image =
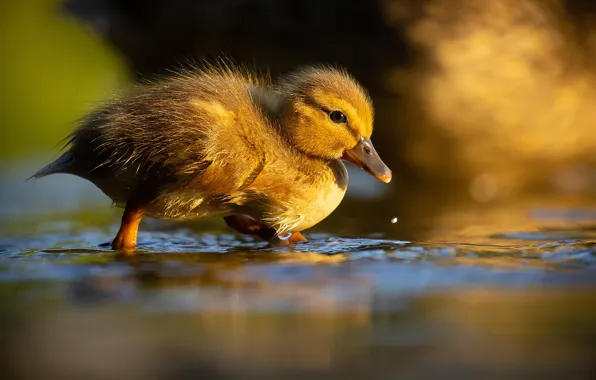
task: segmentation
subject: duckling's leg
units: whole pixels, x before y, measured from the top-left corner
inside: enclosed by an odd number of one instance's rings
[[[135,249],[139,224],[143,216],[143,210],[141,207],[135,206],[128,202],[124,211],[120,228],[112,243],[112,248],[116,250],[130,250]]]
[[[278,238],[274,229],[259,222],[253,218],[247,215],[233,215],[224,217],[224,220],[228,226],[243,234],[257,235],[264,240],[269,241],[271,245],[275,246],[291,244],[308,241],[300,232],[296,232],[291,235],[290,238],[283,240]]]
[[[264,239],[264,240],[268,240],[275,235],[275,231],[271,228],[264,225],[260,223],[255,219],[247,215],[242,214],[238,215],[233,215],[224,217],[224,220],[228,226],[239,232],[244,234],[257,235]]]

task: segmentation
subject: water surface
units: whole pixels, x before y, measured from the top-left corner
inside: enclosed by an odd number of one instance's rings
[[[19,179],[27,169],[3,171],[0,255],[0,333],[9,353],[2,357],[12,378],[96,379],[245,378],[430,378],[590,378],[596,344],[596,205],[585,199],[534,199],[506,205],[470,203],[457,197],[435,198],[422,194],[388,195],[375,183],[354,173],[350,195],[331,218],[306,234],[310,242],[290,248],[267,248],[263,242],[231,233],[219,219],[182,224],[145,220],[136,256],[124,256],[108,248],[118,227],[119,211],[109,207],[109,202],[92,186],[73,177],[61,176],[26,183]]]

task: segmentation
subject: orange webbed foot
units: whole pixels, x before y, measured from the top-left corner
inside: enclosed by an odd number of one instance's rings
[[[298,243],[307,242],[308,240],[299,232],[294,232],[289,238],[283,239],[278,236],[274,236],[273,238],[269,239],[269,246],[271,247],[275,247],[286,246]]]
[[[290,237],[288,240],[291,244],[307,242],[309,241],[299,232],[294,232]]]

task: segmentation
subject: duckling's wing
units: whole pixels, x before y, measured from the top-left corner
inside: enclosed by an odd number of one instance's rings
[[[204,168],[195,175],[190,182],[191,186],[212,194],[233,194],[245,190],[254,182],[265,166],[265,155],[259,157],[253,153],[246,152],[240,157],[235,154],[230,154],[226,157],[219,160],[203,160]]]
[[[225,194],[230,195],[247,189],[260,174],[271,154],[279,149],[278,137],[272,132],[262,111],[255,104],[248,91],[245,83],[237,83],[233,81],[224,83],[229,89],[224,93],[213,93],[208,97],[197,97],[190,102],[197,121],[194,126],[186,128],[186,137],[189,145],[181,149],[190,153],[176,167],[185,173],[191,173],[190,186],[208,194]]]
[[[248,202],[249,188],[261,173],[265,165],[264,155],[260,160],[255,153],[244,150],[238,145],[218,150],[216,155],[207,154],[204,158],[194,164],[195,172],[184,171],[174,174],[176,178],[173,185],[161,189],[157,198],[152,201],[148,212],[169,219],[185,219],[200,216],[212,216],[230,213],[237,207],[244,205]]]

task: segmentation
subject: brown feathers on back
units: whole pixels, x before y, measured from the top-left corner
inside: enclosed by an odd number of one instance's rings
[[[262,167],[264,145],[279,147],[282,142],[279,136],[271,133],[272,128],[250,96],[250,88],[262,87],[265,83],[241,71],[217,68],[212,68],[198,73],[183,73],[169,79],[138,87],[126,98],[109,103],[86,119],[81,127],[73,133],[70,139],[71,148],[86,165],[84,170],[97,173],[108,170],[115,171],[123,179],[134,176],[138,181],[129,181],[131,189],[126,196],[135,191],[134,187],[149,182],[169,183],[174,185],[191,181],[204,192],[228,193],[242,187],[255,174],[245,169]],[[202,172],[200,178],[193,177]]]
[[[267,124],[258,110],[253,104],[248,92],[249,86],[262,86],[252,78],[239,72],[213,70],[194,74],[186,73],[160,82],[139,86],[127,98],[109,103],[85,120],[82,126],[72,134],[70,142],[74,145],[85,140],[103,159],[99,166],[135,167],[136,172],[151,169],[169,168],[176,173],[190,174],[204,166],[203,160],[215,160],[223,151],[247,142],[240,138],[240,134],[262,133],[267,128]]]

